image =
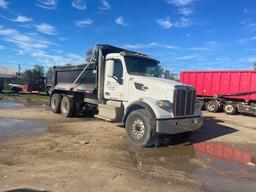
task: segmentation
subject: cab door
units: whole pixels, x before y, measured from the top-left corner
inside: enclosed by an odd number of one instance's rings
[[[106,61],[105,71],[104,90],[104,98],[107,99],[119,100],[122,101],[124,97],[124,78],[123,80],[124,72],[124,68],[121,60],[119,59],[110,59]]]

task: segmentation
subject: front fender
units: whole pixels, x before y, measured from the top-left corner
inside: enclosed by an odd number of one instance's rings
[[[155,119],[159,119],[172,118],[171,113],[165,110],[158,107],[157,104],[157,100],[153,98],[142,98],[144,99],[137,100],[129,104],[126,108],[126,113],[124,119],[124,121],[131,110],[134,106],[141,106],[141,108],[144,108],[154,115]]]
[[[172,118],[172,114],[170,112],[163,109],[159,107],[158,108],[157,102],[158,100],[153,98],[145,97],[147,98],[143,98],[143,101],[151,107],[154,112],[154,113],[156,117],[156,119],[159,119]]]

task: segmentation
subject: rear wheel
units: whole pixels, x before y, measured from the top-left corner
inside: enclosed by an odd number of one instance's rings
[[[125,126],[129,140],[132,144],[138,145],[142,147],[151,146],[154,142],[156,137],[155,130],[155,121],[148,112],[144,109],[140,109],[132,112],[128,115]]]
[[[229,115],[233,115],[237,114],[237,109],[235,105],[233,104],[226,104],[224,107],[224,109],[225,113]]]
[[[67,96],[65,96],[62,98],[61,105],[61,114],[66,117],[72,117],[74,113],[75,107],[73,99]]]
[[[205,105],[206,110],[209,112],[214,112],[214,113],[219,111],[220,110],[220,106],[217,101],[213,100],[209,100],[211,101],[208,101]]]
[[[60,94],[56,93],[52,95],[50,101],[51,110],[55,113],[60,113],[60,109],[62,97]]]

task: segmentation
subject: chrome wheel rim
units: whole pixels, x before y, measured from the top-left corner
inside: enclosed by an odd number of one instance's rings
[[[132,124],[132,134],[136,139],[140,139],[143,138],[143,137],[145,133],[145,126],[142,120],[138,119],[135,119]]]
[[[228,112],[232,112],[233,111],[233,107],[230,105],[229,105],[225,107],[225,110]]]
[[[215,109],[215,104],[212,103],[208,105],[208,108],[212,111],[216,110]]]

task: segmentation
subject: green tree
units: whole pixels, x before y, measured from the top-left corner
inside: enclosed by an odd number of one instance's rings
[[[159,68],[159,72],[161,77],[165,75],[165,70],[161,65]]]
[[[178,74],[172,73],[171,74],[169,70],[165,70],[164,73],[164,77],[167,79],[178,81],[179,81]]]
[[[179,77],[178,74],[172,73],[171,72],[169,79],[177,81],[179,81]]]
[[[32,69],[28,69],[23,72],[22,75],[22,80],[23,78],[26,83],[29,82],[38,82],[38,80],[42,79],[44,76],[44,67],[40,65],[35,65]]]
[[[256,69],[256,60],[253,65],[254,69],[255,71]]]
[[[51,76],[53,71],[53,67],[49,67],[46,73],[46,77]]]

